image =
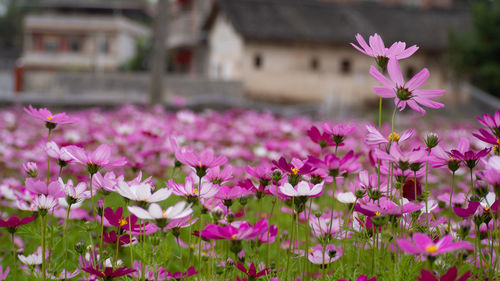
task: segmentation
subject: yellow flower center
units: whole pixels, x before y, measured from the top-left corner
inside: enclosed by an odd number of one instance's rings
[[[375,211],[375,216],[380,216],[381,214],[381,213],[377,211],[376,213]]]
[[[190,244],[189,248],[190,247],[192,249],[194,249],[195,245],[194,244]]]
[[[497,139],[496,141],[499,146],[500,144],[500,139]]]
[[[451,155],[450,157],[450,161],[454,161],[454,159]]]
[[[489,205],[488,207],[487,205],[483,207],[484,211],[489,211]]]
[[[395,133],[397,132],[392,132],[390,135],[389,133],[388,140],[392,142],[394,141],[395,142],[399,141],[400,137],[399,134]]]
[[[50,115],[47,117],[47,120],[51,121],[50,120],[54,118],[52,117],[54,116]]]
[[[198,189],[194,188],[196,189],[193,189],[193,194],[197,194],[198,193]]]
[[[312,248],[307,251],[310,253],[312,253],[314,250]]]
[[[163,212],[162,210],[162,216],[164,219],[167,215],[167,214],[165,209]]]
[[[231,237],[234,241],[235,238],[236,240],[237,234],[233,234]]]
[[[291,168],[292,171],[294,175],[297,175],[299,171],[299,169],[295,168]]]
[[[438,247],[434,244],[432,244],[426,247],[426,252],[433,253],[434,253],[438,251]]]
[[[124,219],[120,219],[119,222],[120,226],[123,226],[127,224],[127,221]]]

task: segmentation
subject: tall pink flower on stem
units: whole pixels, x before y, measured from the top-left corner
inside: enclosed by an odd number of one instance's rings
[[[223,156],[216,157],[211,150],[206,150],[200,153],[201,154],[196,154],[192,151],[186,148],[182,148],[177,150],[175,154],[176,159],[180,162],[186,165],[190,166],[194,168],[197,176],[201,178],[206,175],[207,169],[216,167],[222,165],[227,162],[227,158]]]
[[[376,33],[373,35],[369,36],[369,46],[360,34],[358,33],[355,38],[358,42],[359,46],[358,46],[353,43],[350,44],[356,49],[364,54],[375,58],[380,68],[385,71],[389,58],[404,59],[409,57],[419,49],[416,45],[406,48],[406,43],[400,41],[393,43],[390,48],[386,48],[382,39],[381,36]]]
[[[57,124],[69,124],[77,122],[79,120],[78,118],[74,118],[67,116],[65,112],[56,114],[54,114],[46,108],[35,109],[30,104],[29,107],[24,109],[28,114],[35,118],[46,122],[46,127],[50,130],[54,129],[55,128]]]
[[[66,151],[72,158],[75,162],[80,164],[87,165],[88,172],[92,175],[98,172],[101,168],[106,167],[117,167],[124,166],[127,162],[124,156],[114,161],[110,161],[111,155],[111,145],[103,144],[99,146],[92,152],[87,151],[80,147],[74,145],[66,147]]]
[[[383,98],[394,98],[395,105],[402,111],[407,105],[414,110],[424,115],[425,111],[421,106],[435,109],[444,107],[444,104],[431,100],[443,95],[445,91],[443,90],[435,90],[419,89],[422,87],[429,77],[429,71],[425,68],[423,69],[407,82],[405,82],[400,68],[397,59],[390,57],[387,68],[390,79],[387,78],[382,74],[373,66],[370,67],[370,73],[382,86],[373,87],[377,95]]]
[[[421,233],[415,233],[412,239],[403,239],[401,238],[396,240],[398,246],[405,252],[410,254],[419,255],[424,255],[433,257],[436,256],[453,251],[460,250],[473,250],[473,247],[471,243],[467,241],[463,241],[453,242],[453,235],[447,235],[443,237],[437,241],[435,241],[425,234]]]

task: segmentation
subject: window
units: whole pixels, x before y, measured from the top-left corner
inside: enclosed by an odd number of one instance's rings
[[[81,38],[77,37],[70,37],[68,41],[69,41],[69,51],[72,52],[80,52],[82,49],[82,42]]]
[[[349,74],[351,71],[352,66],[351,65],[351,61],[348,59],[343,59],[341,62],[341,73],[344,74]]]
[[[254,68],[256,69],[260,69],[262,68],[263,60],[261,55],[260,54],[256,54],[256,56],[255,54],[253,60]]]
[[[315,57],[313,57],[312,59],[311,57],[310,64],[310,68],[312,71],[316,71],[320,69],[320,64],[319,60]]]
[[[406,68],[406,73],[405,71],[406,79],[410,79],[415,75],[415,71],[414,67],[410,66]]]
[[[55,52],[60,50],[61,42],[60,37],[52,35],[45,35],[41,38],[43,38],[43,50],[49,52]]]
[[[108,54],[110,50],[110,45],[109,38],[108,36],[104,36],[100,38],[98,46],[99,52],[99,53],[104,54]]]

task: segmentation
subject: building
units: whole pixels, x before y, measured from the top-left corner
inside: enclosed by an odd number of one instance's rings
[[[421,48],[412,58],[401,62],[401,67],[408,78],[424,67],[430,68],[431,76],[425,86],[431,88],[450,88],[450,78],[443,56],[450,30],[463,31],[471,24],[468,10],[451,6],[445,8],[414,5],[399,5],[370,1],[284,0],[218,0],[205,23],[207,55],[204,61],[198,62],[205,66],[206,74],[214,79],[242,81],[247,94],[253,98],[283,102],[321,102],[333,98],[346,106],[359,104],[376,98],[370,87],[377,85],[368,73],[369,66],[375,63],[372,59],[360,53],[350,46],[349,42],[355,42],[355,35],[360,32],[365,38],[372,33],[379,33],[387,44],[397,41],[403,41],[410,45],[416,44]]]
[[[118,69],[131,58],[135,55],[136,41],[149,35],[149,29],[146,24],[150,17],[145,5],[135,1],[101,1],[68,0],[64,1],[41,1],[36,3],[36,8],[24,17],[24,35],[23,52],[19,62],[27,69],[58,70],[114,71]]]

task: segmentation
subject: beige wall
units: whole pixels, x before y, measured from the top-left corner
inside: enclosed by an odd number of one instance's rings
[[[365,101],[378,99],[371,88],[378,85],[368,73],[369,66],[376,63],[373,59],[360,53],[346,43],[345,46],[329,46],[325,45],[272,43],[245,41],[237,34],[229,22],[220,16],[214,27],[209,39],[210,52],[209,57],[210,64],[209,73],[212,78],[231,80],[242,80],[246,93],[255,98],[283,102],[323,102],[333,98],[336,102],[346,105],[357,105]],[[419,51],[409,59],[400,61],[402,72],[406,73],[408,67],[412,67],[415,75],[425,66],[430,70],[431,75],[424,88],[437,89],[448,88],[439,60]],[[342,61],[349,61],[350,70],[347,74],[342,71]],[[255,67],[255,56],[261,56],[261,64],[260,68]],[[312,69],[311,65],[314,58],[318,63],[317,69]]]

